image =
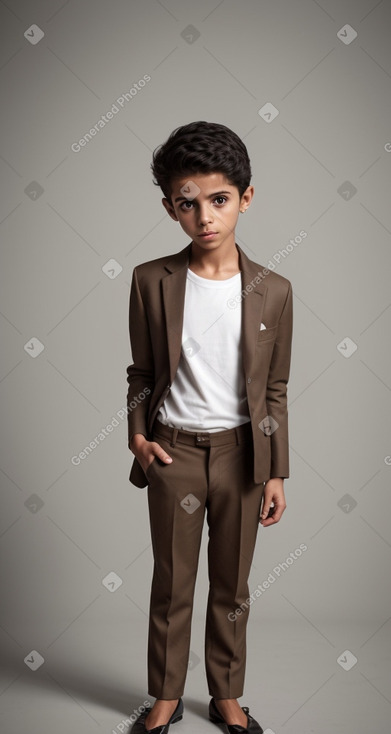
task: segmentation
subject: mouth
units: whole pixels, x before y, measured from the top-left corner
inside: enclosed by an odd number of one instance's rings
[[[216,235],[217,233],[213,231],[206,231],[206,232],[199,234],[199,236],[207,239],[212,237]]]

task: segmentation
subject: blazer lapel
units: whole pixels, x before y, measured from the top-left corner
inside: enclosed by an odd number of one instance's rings
[[[165,263],[165,267],[170,273],[162,278],[162,282],[163,298],[169,359],[169,381],[172,385],[178,366],[181,352],[184,306],[186,283],[187,270],[190,258],[191,247],[191,243]]]
[[[254,356],[265,304],[267,288],[265,281],[261,279],[260,266],[248,258],[240,247],[236,245],[239,252],[239,265],[242,277],[242,297],[241,301],[242,309],[242,362],[245,375],[251,374]]]
[[[189,264],[191,249],[191,243],[182,250],[170,258],[164,265],[169,274],[162,278],[162,289],[169,359],[169,373],[170,385],[173,381],[178,367],[181,353],[183,321],[187,270]],[[239,267],[241,272],[242,290],[241,304],[242,308],[242,330],[241,339],[243,368],[245,375],[251,372],[257,339],[262,318],[267,287],[259,274],[259,266],[248,258],[240,247],[236,244],[239,255]]]

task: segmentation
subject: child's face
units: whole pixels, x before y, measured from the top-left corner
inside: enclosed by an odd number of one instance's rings
[[[253,194],[253,187],[249,186],[240,199],[237,187],[230,184],[224,174],[218,172],[205,174],[190,174],[172,181],[171,205],[165,197],[162,202],[171,217],[180,224],[185,233],[201,248],[207,250],[213,250],[224,243],[225,248],[235,244],[235,229],[240,210],[245,210],[250,204]],[[203,236],[203,232],[212,232],[210,236]]]

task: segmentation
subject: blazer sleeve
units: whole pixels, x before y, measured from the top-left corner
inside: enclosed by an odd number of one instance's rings
[[[148,410],[154,383],[154,361],[147,315],[139,285],[137,269],[134,267],[131,286],[129,305],[129,334],[133,363],[127,367],[127,379],[128,385],[127,398],[128,444],[129,449],[132,436],[136,433],[142,433],[146,438],[148,434],[147,425]]]
[[[289,446],[288,423],[287,394],[287,386],[290,370],[293,318],[293,301],[292,286],[290,282],[279,322],[276,339],[273,350],[269,371],[267,384],[266,399],[268,414],[277,422],[278,426],[271,434],[271,463],[270,478],[275,477],[289,478]]]

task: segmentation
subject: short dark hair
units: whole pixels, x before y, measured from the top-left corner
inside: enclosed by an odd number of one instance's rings
[[[154,178],[153,183],[161,188],[166,199],[171,202],[171,183],[174,178],[193,173],[204,173],[219,172],[225,175],[230,184],[238,188],[240,198],[250,184],[251,176],[251,169],[249,157],[246,147],[238,135],[225,125],[203,121],[196,121],[175,129],[166,141],[154,150],[151,167]]]

